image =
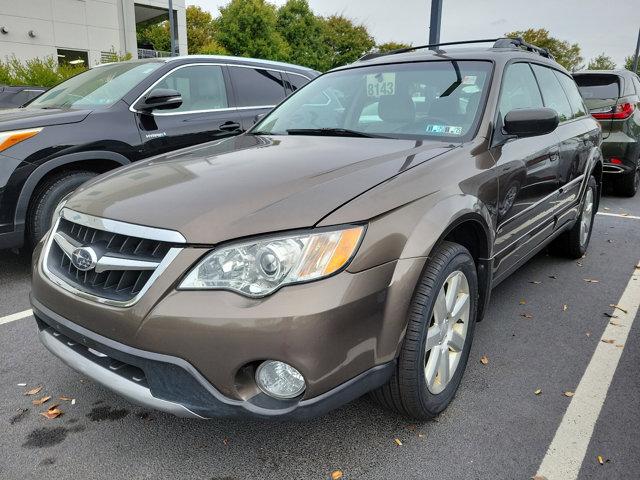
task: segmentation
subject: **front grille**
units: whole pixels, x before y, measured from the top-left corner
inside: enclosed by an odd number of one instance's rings
[[[135,298],[150,280],[155,270],[148,267],[143,269],[119,268],[97,271],[95,267],[85,271],[78,269],[71,260],[69,254],[53,239],[50,244],[47,260],[47,269],[59,279],[81,291],[97,297],[118,302],[127,302]],[[65,218],[60,218],[55,234],[60,235],[75,247],[91,247],[100,257],[133,261],[152,262],[159,265],[175,244],[167,242],[116,233],[75,223]]]

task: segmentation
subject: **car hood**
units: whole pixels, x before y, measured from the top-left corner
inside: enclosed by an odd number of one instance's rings
[[[7,131],[74,123],[82,121],[92,110],[51,109],[40,109],[16,108],[14,109],[0,110],[0,131]]]
[[[313,226],[324,217],[358,195],[412,167],[455,147],[446,143],[408,140],[301,136],[266,136],[243,135],[220,142],[207,144],[143,161],[107,174],[83,186],[68,200],[67,207],[86,214],[143,225],[180,231],[191,243],[208,244],[264,233]],[[364,211],[362,221],[368,218]]]

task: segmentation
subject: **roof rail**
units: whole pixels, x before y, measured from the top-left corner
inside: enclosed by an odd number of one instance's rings
[[[537,53],[547,58],[554,59],[547,49],[535,46],[526,42],[520,37],[514,38],[498,38],[460,41],[431,44],[416,46],[393,50],[385,53],[377,52],[368,53],[359,58],[358,61],[364,61],[384,56],[405,53],[417,50],[435,47],[469,44],[484,43],[493,43],[493,48],[523,48],[530,52]]]
[[[521,48],[527,51],[540,54],[542,56],[547,58],[554,59],[553,55],[546,48],[538,47],[532,44],[526,42],[523,38],[519,37],[512,38],[505,38],[497,39],[492,48],[508,48],[512,47]]]

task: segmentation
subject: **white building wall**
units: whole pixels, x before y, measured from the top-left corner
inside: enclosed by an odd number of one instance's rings
[[[0,59],[13,55],[22,60],[38,57],[56,56],[58,48],[87,51],[90,67],[100,62],[101,52],[114,51],[121,54],[129,52],[136,58],[137,54],[134,3],[167,9],[167,0],[52,0],[0,0],[0,27],[4,26],[8,31],[7,35],[0,33]],[[178,42],[180,54],[187,54],[185,0],[174,0],[173,5],[177,15]],[[34,37],[29,36],[29,31],[33,31]]]

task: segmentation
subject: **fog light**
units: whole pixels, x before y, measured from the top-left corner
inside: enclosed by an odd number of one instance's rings
[[[303,393],[305,389],[305,382],[303,377],[297,369],[283,362],[272,360],[268,360],[260,364],[256,372],[256,382],[259,388],[266,394],[275,398],[282,399],[288,399],[296,397]]]

